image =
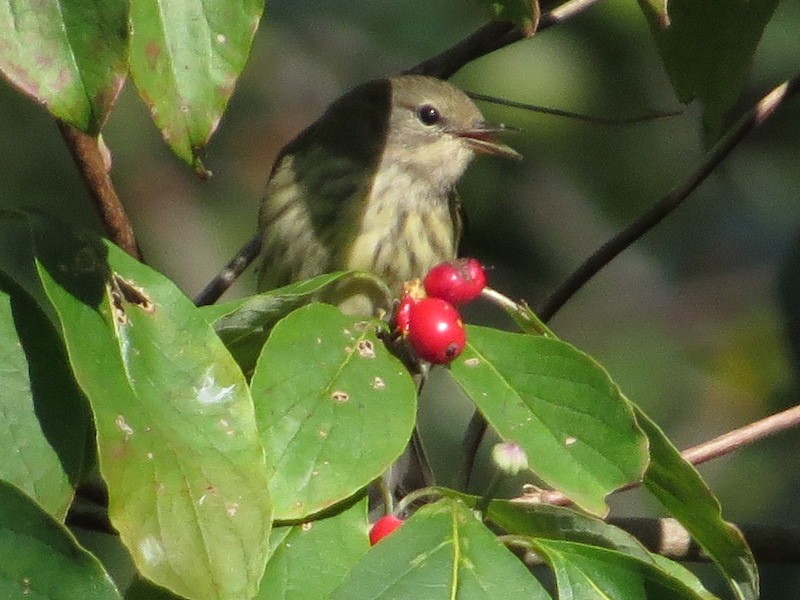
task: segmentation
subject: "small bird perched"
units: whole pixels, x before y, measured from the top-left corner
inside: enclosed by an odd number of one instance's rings
[[[475,104],[463,92],[443,81],[426,76],[408,75],[372,81],[358,87],[336,100],[320,118],[283,149],[272,170],[259,216],[263,260],[258,289],[266,290],[335,270],[361,270],[381,277],[396,298],[403,282],[421,276],[438,263],[455,258],[462,226],[459,202],[454,187],[477,152],[519,157],[517,152],[491,137],[505,128],[487,124]],[[372,286],[362,281],[347,283],[335,292],[337,305],[350,314],[370,314],[388,301]]]
[[[392,299],[399,296],[403,282],[424,276],[434,265],[455,258],[462,227],[461,211],[455,185],[476,154],[494,154],[521,159],[517,152],[492,137],[506,128],[487,123],[468,95],[442,80],[419,75],[403,75],[369,82],[355,88],[331,104],[323,116],[298,135],[278,156],[268,181],[259,216],[259,232],[195,300],[198,305],[212,303],[259,252],[263,255],[258,287],[262,292],[331,271],[347,270],[368,272],[386,282],[385,288],[365,279],[348,279],[337,285],[323,298],[350,314],[369,316],[381,309],[388,310]],[[424,454],[415,434],[414,443],[384,478],[390,490],[417,488],[419,479],[426,480]]]

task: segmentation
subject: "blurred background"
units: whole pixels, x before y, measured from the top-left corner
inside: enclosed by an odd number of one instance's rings
[[[798,364],[790,331],[800,332],[800,98],[793,99],[763,128],[751,135],[684,206],[595,277],[551,322],[558,335],[598,358],[624,391],[660,424],[682,449],[797,403]],[[655,110],[683,109],[680,116],[632,125],[600,125],[483,104],[485,116],[523,130],[506,140],[526,156],[522,164],[486,157],[474,163],[460,188],[470,225],[467,251],[495,268],[489,273],[492,286],[535,307],[589,254],[697,168],[704,156],[697,107],[678,105],[636,3],[607,0],[574,19],[468,65],[452,79],[464,89],[598,116],[625,117]],[[483,12],[465,0],[353,0],[346,2],[270,0],[248,64],[205,160],[215,177],[203,182],[169,153],[132,86],[127,85],[104,133],[114,159],[113,178],[132,219],[146,260],[193,296],[255,230],[257,206],[273,160],[280,148],[345,90],[368,79],[395,73],[447,48],[485,22]],[[98,229],[91,205],[52,120],[39,108],[5,84],[0,85],[0,207],[32,207]],[[800,431],[791,431],[700,468],[731,521],[800,526]],[[783,2],[766,28],[741,105],[743,110],[778,83],[800,71],[800,3]],[[426,406],[442,449],[456,446],[468,413],[466,406]],[[800,567],[763,566],[764,599],[797,597]],[[660,514],[643,493],[622,494],[611,503],[618,514]],[[468,322],[511,327],[498,310],[483,306],[468,313]],[[229,296],[252,293],[256,278],[249,271]]]

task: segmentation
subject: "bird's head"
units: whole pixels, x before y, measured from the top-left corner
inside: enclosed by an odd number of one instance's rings
[[[465,93],[448,83],[438,79],[416,75],[390,77],[391,101],[386,146],[386,151],[391,159],[404,162],[431,180],[439,183],[445,188],[450,188],[455,184],[476,154],[492,154],[521,159],[520,154],[493,136],[505,130],[504,126],[487,123],[477,106]]]

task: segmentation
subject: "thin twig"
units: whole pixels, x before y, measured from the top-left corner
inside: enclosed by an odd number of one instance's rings
[[[704,164],[683,183],[669,192],[645,213],[629,226],[603,245],[570,275],[543,304],[537,313],[543,321],[548,322],[564,304],[595,275],[621,253],[642,237],[682,204],[688,197],[716,168],[751,131],[765,122],[783,101],[798,91],[800,87],[800,74],[773,89],[733,125],[713,148]]]
[[[573,120],[606,125],[622,125],[637,124],[680,115],[682,111],[655,111],[630,117],[608,117],[589,115],[561,109],[541,106],[474,92],[467,92],[468,96],[475,100],[484,101],[499,105],[552,116],[567,118]]]
[[[682,451],[680,456],[693,465],[698,465],[731,453],[741,448],[800,425],[800,405],[798,405],[741,427]],[[543,503],[562,506],[573,504],[571,500],[560,492],[553,490],[543,490],[535,489],[514,500],[522,503],[539,504]],[[634,489],[640,486],[641,482],[634,482],[617,489],[614,493]]]
[[[738,449],[797,426],[800,424],[800,405],[798,405],[731,431],[711,440],[701,443],[682,452],[682,457],[693,465],[698,465],[708,461],[728,454]]]
[[[619,518],[607,520],[609,523],[627,532],[637,539],[650,552],[679,562],[707,562],[709,558],[692,538],[690,534],[677,520],[670,518]],[[734,524],[742,533],[758,564],[768,563],[795,564],[800,563],[800,529],[752,524]],[[509,543],[512,550],[516,547],[520,550],[519,555],[527,566],[531,567],[543,564],[541,557],[525,544],[525,540],[512,535],[499,538]]]
[[[250,239],[194,299],[195,306],[203,306],[215,303],[232,284],[257,257],[261,249],[261,234],[256,234]]]
[[[469,36],[443,52],[405,71],[408,74],[421,74],[446,79],[470,62],[517,41],[524,37],[523,33],[510,23],[493,21],[481,27]],[[229,262],[223,269],[194,299],[197,306],[215,303],[258,255],[253,253],[255,240],[251,239]],[[600,0],[571,0],[542,16],[539,22],[537,32],[575,16]]]
[[[109,175],[110,161],[99,137],[85,133],[62,121],[57,120],[58,127],[94,203],[109,239],[135,258],[141,260],[141,252],[136,241],[133,228]]]
[[[607,521],[630,533],[650,551],[673,560],[694,562],[709,560],[698,544],[693,540],[689,532],[674,518],[635,518],[612,518]],[[768,526],[757,524],[736,524],[737,528],[742,532],[757,562],[786,563],[796,564],[800,562],[800,529],[784,527]]]
[[[432,57],[405,71],[406,73],[427,75],[440,78],[447,79],[467,64],[475,60],[524,38],[524,33],[509,22],[490,22],[477,30],[469,36],[436,56]],[[575,16],[600,1],[598,0],[571,0],[542,15],[538,24],[537,33]]]

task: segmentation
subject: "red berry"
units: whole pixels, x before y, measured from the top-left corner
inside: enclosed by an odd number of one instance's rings
[[[449,363],[459,355],[463,349],[466,342],[466,333],[458,310],[445,300],[438,298],[428,297],[417,302],[410,308],[408,340],[418,357],[435,364]]]
[[[401,519],[391,514],[382,517],[374,523],[369,532],[369,536],[370,544],[373,546],[385,537],[393,532],[401,526],[405,522]]]
[[[476,259],[470,258],[463,258],[438,264],[429,271],[424,280],[423,285],[428,295],[446,300],[455,305],[468,302],[478,297],[486,284],[486,277],[484,269]]]
[[[399,335],[403,337],[407,336],[409,331],[410,315],[412,307],[419,301],[410,295],[404,295],[401,299],[395,313],[395,329]]]

